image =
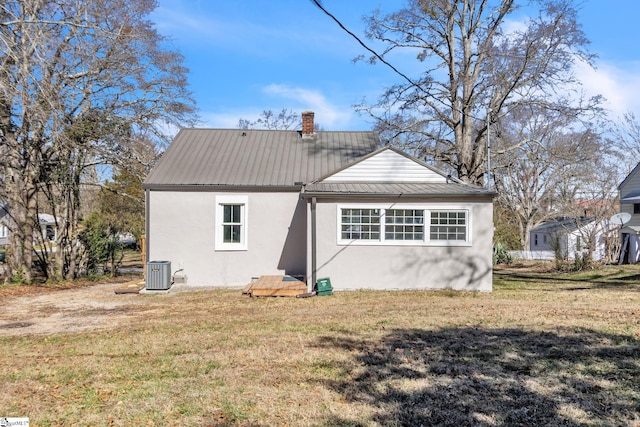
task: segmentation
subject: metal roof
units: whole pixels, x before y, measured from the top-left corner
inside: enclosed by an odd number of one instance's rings
[[[483,188],[451,180],[446,183],[417,183],[413,182],[409,183],[367,182],[323,182],[307,184],[304,189],[305,196],[372,196],[397,197],[423,197],[474,196],[484,196],[493,197],[495,192]]]
[[[318,132],[312,136],[302,137],[298,131],[224,129],[182,129],[175,138],[142,185],[148,189],[183,186],[290,187],[310,182],[355,161],[380,147],[379,136],[374,132]]]
[[[633,226],[625,225],[625,226],[621,228],[620,232],[623,233],[629,233],[629,231],[631,231],[636,234],[640,235],[640,227],[638,226]]]
[[[623,204],[631,204],[640,203],[640,191],[633,191],[628,194],[624,197],[620,199],[620,203]]]
[[[596,220],[593,218],[589,218],[583,217],[579,218],[565,217],[560,217],[546,221],[531,230],[531,232],[546,233],[553,233],[558,231],[567,232],[571,232],[591,223]]]

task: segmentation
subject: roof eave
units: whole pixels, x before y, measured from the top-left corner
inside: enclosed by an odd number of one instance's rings
[[[442,198],[464,198],[468,197],[477,198],[482,198],[491,200],[495,197],[496,193],[412,193],[370,193],[348,192],[322,192],[306,191],[306,190],[302,192],[302,198],[362,198],[370,199],[373,198],[403,198],[407,199]]]
[[[153,191],[184,191],[193,192],[200,191],[205,192],[226,191],[249,192],[300,192],[302,188],[302,185],[276,185],[268,186],[246,185],[222,185],[200,184],[143,184],[143,189]]]

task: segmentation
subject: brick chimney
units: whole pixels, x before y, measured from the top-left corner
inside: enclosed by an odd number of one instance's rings
[[[314,112],[310,111],[302,112],[302,137],[308,137],[314,135]]]

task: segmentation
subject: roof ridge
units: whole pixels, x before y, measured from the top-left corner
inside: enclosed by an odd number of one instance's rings
[[[283,132],[300,133],[302,129],[252,129],[230,128],[202,127],[186,127],[179,130],[192,131],[236,131],[240,132],[244,131],[259,132]],[[372,130],[319,130],[314,133],[377,133],[376,131]]]

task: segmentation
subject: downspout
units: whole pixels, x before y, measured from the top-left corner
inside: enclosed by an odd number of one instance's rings
[[[317,278],[316,277],[317,260],[316,239],[316,197],[312,197],[311,202],[311,258],[312,280],[312,285],[311,292],[315,287]]]
[[[492,111],[490,107],[487,112],[487,116],[486,131],[487,134],[486,139],[486,156],[487,154],[486,165],[487,169],[485,183],[485,188],[488,189],[490,188],[491,170],[491,155],[490,132],[490,120]]]
[[[144,277],[146,280],[146,263],[149,261],[150,245],[150,190],[146,188],[145,193],[145,249],[144,247],[145,253],[145,257],[143,267]]]

